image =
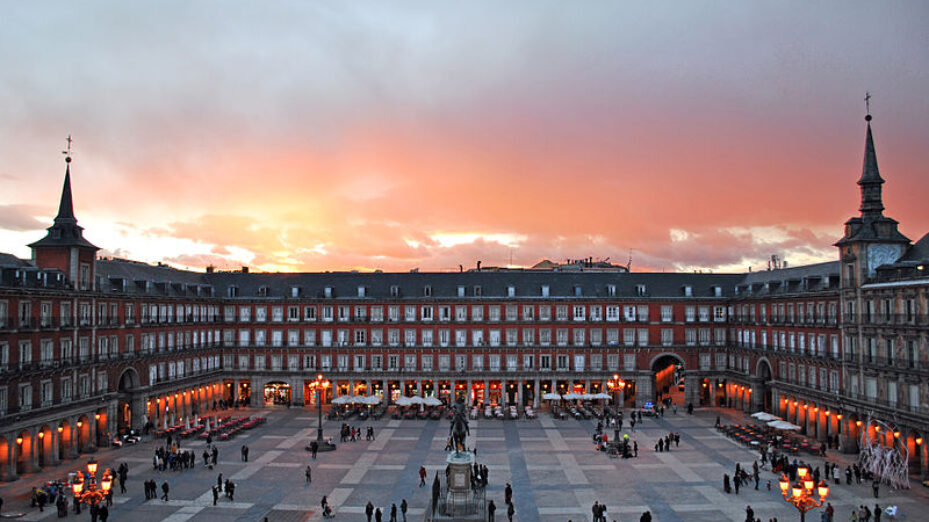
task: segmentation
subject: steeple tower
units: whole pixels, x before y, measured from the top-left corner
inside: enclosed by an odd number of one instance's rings
[[[861,188],[861,203],[860,210],[863,216],[877,218],[881,217],[884,209],[882,201],[882,191],[881,186],[886,182],[881,178],[878,166],[870,122],[872,118],[869,113],[865,118],[867,122],[867,130],[864,159],[861,177],[857,183]]]
[[[70,152],[70,136],[66,160],[66,172],[57,216],[45,237],[29,245],[32,250],[32,260],[38,266],[44,268],[56,268],[65,273],[71,283],[76,289],[89,290],[93,288],[93,276],[95,255],[99,248],[92,244],[83,237],[83,228],[78,225],[73,210],[70,170],[71,157]]]
[[[866,116],[867,127],[862,174],[857,183],[860,187],[861,193],[860,217],[854,217],[845,222],[845,233],[843,238],[835,244],[840,250],[840,257],[843,263],[843,284],[848,287],[859,285],[875,275],[875,271],[879,266],[895,262],[911,241],[898,231],[898,221],[883,215],[882,186],[885,182],[879,171],[871,125],[872,117],[869,110]],[[869,106],[870,93],[865,99]]]

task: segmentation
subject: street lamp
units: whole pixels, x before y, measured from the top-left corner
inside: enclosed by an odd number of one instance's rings
[[[335,445],[323,439],[322,416],[322,406],[323,394],[326,388],[330,387],[330,382],[324,378],[322,374],[318,374],[316,380],[310,383],[310,387],[316,391],[317,395],[318,421],[317,437],[316,441],[317,445],[317,451],[332,451],[336,449]]]
[[[72,484],[72,489],[74,494],[74,498],[80,503],[84,503],[91,507],[103,501],[110,492],[112,485],[112,471],[108,468],[104,471],[100,481],[100,486],[97,485],[96,474],[98,466],[96,460],[91,458],[86,467],[86,474],[79,471],[76,472],[76,478]]]
[[[779,483],[784,500],[794,505],[800,513],[800,518],[801,522],[805,522],[805,513],[814,508],[822,506],[829,494],[829,486],[823,481],[816,485],[806,466],[798,468],[799,481],[795,484],[791,485],[787,476],[783,473]],[[817,496],[818,494],[818,499],[814,497],[814,489]]]
[[[611,379],[608,380],[607,383],[608,388],[611,390],[611,393],[615,393],[620,390],[624,389],[625,383],[618,374],[614,374]]]

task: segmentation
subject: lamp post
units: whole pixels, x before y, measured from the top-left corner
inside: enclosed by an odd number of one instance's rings
[[[625,388],[625,383],[618,374],[614,374],[611,379],[607,380],[607,385],[611,392],[612,393],[616,393],[621,390]]]
[[[337,447],[323,438],[322,417],[322,406],[323,394],[326,388],[330,387],[330,382],[324,379],[323,374],[318,374],[316,380],[309,384],[316,391],[317,397],[318,421],[317,437],[316,441],[317,447],[317,451],[334,451]]]
[[[75,482],[72,483],[72,490],[77,501],[92,507],[104,500],[110,492],[112,485],[112,471],[108,468],[104,471],[100,481],[100,486],[97,485],[96,474],[98,466],[96,460],[91,457],[86,466],[86,473],[77,470]]]
[[[805,513],[814,508],[822,506],[829,494],[829,487],[823,480],[817,485],[810,474],[809,470],[806,466],[798,468],[799,481],[795,484],[791,485],[787,476],[783,473],[779,483],[784,500],[794,505],[800,513],[800,518],[801,522],[805,522]],[[814,492],[818,495],[818,499],[814,497]]]

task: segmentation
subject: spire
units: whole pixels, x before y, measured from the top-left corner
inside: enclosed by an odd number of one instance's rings
[[[861,188],[861,204],[860,209],[863,217],[872,216],[881,216],[884,209],[882,201],[882,192],[881,185],[885,182],[880,176],[873,139],[871,124],[872,117],[869,113],[865,118],[867,122],[867,130],[863,165],[861,177],[857,183]]]
[[[70,156],[66,160],[67,164],[66,171],[59,207],[58,213],[55,219],[55,223],[65,220],[76,223],[76,219],[73,212],[73,207],[71,186],[70,179]]]

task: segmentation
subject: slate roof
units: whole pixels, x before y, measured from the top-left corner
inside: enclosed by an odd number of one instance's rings
[[[839,288],[841,269],[839,260],[794,267],[754,272],[745,274],[739,285],[739,296],[757,296],[787,294],[791,294],[803,291],[819,291],[834,290]]]

